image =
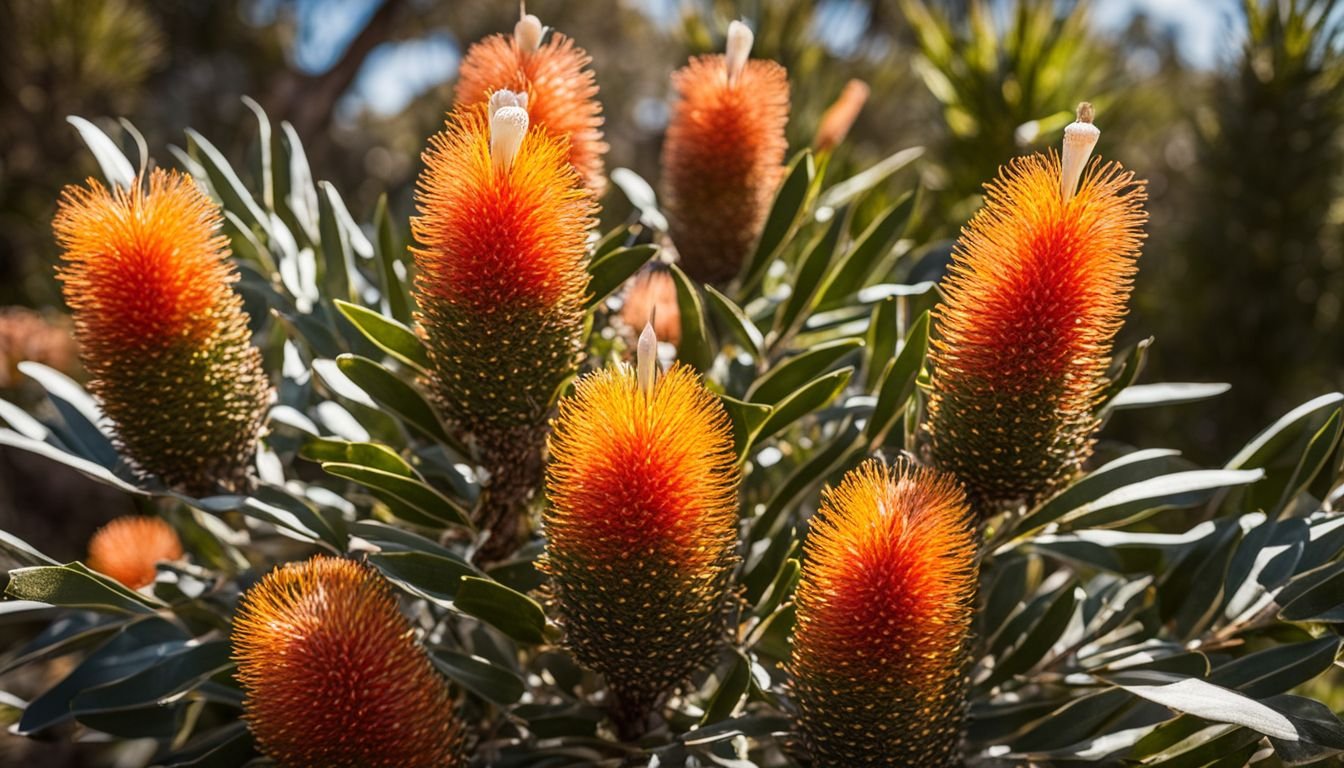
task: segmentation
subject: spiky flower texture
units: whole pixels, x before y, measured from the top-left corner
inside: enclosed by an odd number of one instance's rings
[[[1098,420],[1095,411],[1104,390],[1113,340],[1122,323],[1143,235],[1145,187],[1117,164],[1094,162],[1074,195],[1061,194],[1061,160],[1054,153],[1016,159],[987,187],[985,207],[964,228],[942,289],[946,300],[935,311],[936,331],[932,346],[933,376],[928,420],[934,462],[960,477],[983,512],[1041,499],[1066,483],[1090,456]],[[1076,181],[1085,161],[1066,145],[1067,187]]]
[[[688,367],[676,366],[655,381],[651,364],[639,378],[626,366],[603,369],[581,379],[573,396],[563,401],[553,427],[547,483],[550,506],[543,515],[547,544],[541,568],[550,578],[568,643],[581,662],[604,675],[614,695],[612,717],[625,737],[637,736],[647,717],[665,695],[706,661],[724,638],[726,609],[732,572],[738,558],[736,549],[738,472],[729,420],[720,402]]]
[[[446,681],[435,671],[382,577],[367,567],[348,560],[319,556],[307,561],[282,565],[245,593],[234,621],[232,639],[238,677],[245,691],[244,716],[261,750],[284,768],[449,768],[466,764],[460,754],[462,733]]]
[[[873,459],[847,475],[838,487],[828,493],[810,526],[796,598],[796,623],[788,669],[799,740],[815,766],[896,766],[903,768],[942,768],[953,765],[964,722],[966,664],[977,573],[973,527],[964,492],[951,475],[903,463],[892,469]]]
[[[258,349],[252,345],[240,296],[231,288],[239,275],[228,259],[227,239],[219,234],[221,212],[188,175],[157,170],[148,178],[111,192],[92,179],[86,187],[66,187],[52,227],[65,253],[59,273],[66,301],[72,310],[82,359],[91,377],[89,387],[114,425],[118,444],[141,472],[158,477],[164,484],[198,494],[243,488],[271,393]]]
[[[789,113],[789,87],[786,70],[775,61],[747,59],[751,46],[751,32],[739,22],[731,23],[727,54],[696,57],[671,76],[677,97],[664,141],[662,163],[665,209],[669,223],[669,233],[679,255],[681,266],[694,280],[722,284],[734,278],[757,241],[784,170],[783,162],[787,144],[784,133]]]
[[[157,574],[156,563],[180,559],[183,554],[181,542],[174,529],[160,518],[143,516],[124,516],[113,520],[98,530],[91,539],[88,548],[87,565],[92,569],[104,574],[133,589],[138,589],[154,582]]]
[[[512,35],[494,35],[472,45],[461,62],[455,93],[455,104],[459,107],[469,107],[487,103],[494,92],[504,90],[527,93],[532,122],[553,136],[567,140],[569,162],[578,170],[585,184],[599,197],[605,188],[603,156],[608,149],[601,130],[603,121],[595,74],[590,67],[591,57],[571,39],[553,30],[543,44],[543,28],[535,16],[524,14]]]

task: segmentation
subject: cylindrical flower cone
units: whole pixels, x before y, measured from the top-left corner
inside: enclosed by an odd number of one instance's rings
[[[245,691],[244,717],[262,752],[285,768],[448,768],[465,765],[461,752],[463,734],[447,684],[415,640],[412,627],[399,610],[386,581],[373,570],[351,561],[326,556],[278,567],[243,595],[233,625],[232,639],[238,677]]]
[[[808,533],[796,599],[796,621],[788,670],[799,745],[815,766],[874,766],[942,768],[960,764],[956,756],[963,729],[969,636],[977,576],[973,521],[963,490],[950,475],[904,463],[892,469],[873,459],[847,475],[838,487],[826,494]]]
[[[711,657],[726,637],[725,621],[733,570],[738,560],[736,490],[739,480],[729,419],[720,402],[689,368],[678,366],[655,378],[652,333],[646,330],[641,373],[622,366],[600,370],[580,380],[573,396],[563,401],[553,427],[547,489],[551,505],[544,514],[545,552],[539,568],[549,576],[567,643],[581,662],[604,675],[611,691],[610,712],[622,737],[637,738],[664,697]]]
[[[166,485],[197,494],[243,489],[271,393],[258,349],[252,345],[240,296],[231,288],[239,275],[228,259],[227,239],[219,234],[221,212],[190,177],[157,169],[147,181],[110,191],[91,179],[87,187],[67,187],[52,226],[65,253],[59,275],[73,316],[82,359],[90,375],[89,387],[113,424],[118,445],[140,471],[158,478]]]
[[[158,562],[179,560],[183,555],[182,543],[173,528],[160,518],[143,516],[124,516],[113,520],[95,532],[89,543],[86,564],[92,569],[110,577],[132,589],[138,589],[155,582]]]
[[[1095,412],[1104,391],[1113,341],[1122,323],[1143,238],[1145,187],[1116,163],[1094,163],[1074,191],[1090,150],[1067,145],[1064,157],[1037,155],[1013,160],[986,189],[986,204],[963,230],[942,288],[945,300],[935,311],[929,427],[933,459],[938,466],[956,474],[966,485],[982,514],[1040,500],[1070,481],[1091,454],[1098,420]],[[1096,131],[1087,120],[1070,127],[1078,132],[1089,129],[1094,144]]]
[[[494,35],[472,45],[461,62],[455,93],[455,103],[458,108],[486,104],[494,92],[501,90],[526,93],[532,122],[551,135],[568,140],[570,162],[577,169],[587,186],[599,197],[605,188],[603,157],[608,148],[601,130],[603,122],[595,75],[590,66],[591,56],[563,34],[552,30],[543,44],[545,30],[535,15],[523,14],[512,35]]]
[[[735,277],[757,241],[785,169],[783,163],[788,144],[784,133],[789,113],[789,88],[786,70],[774,61],[747,59],[751,46],[751,32],[738,21],[730,25],[727,54],[696,57],[671,77],[677,97],[665,137],[662,158],[663,201],[671,236],[684,271],[696,281],[723,284]]]
[[[620,315],[630,332],[631,340],[646,323],[652,323],[657,338],[675,346],[680,343],[681,325],[681,316],[676,293],[676,285],[670,271],[665,265],[653,264],[644,268],[629,280],[624,293]]]
[[[587,237],[597,206],[568,161],[565,141],[529,127],[522,95],[498,92],[490,105],[459,109],[451,115],[446,129],[432,138],[417,192],[418,215],[410,222],[418,245],[413,250],[418,272],[415,284],[419,323],[435,368],[429,384],[442,414],[477,445],[487,476],[482,526],[493,531],[494,546],[508,548],[521,506],[540,483],[546,419],[559,387],[575,373],[582,341],[587,283]]]

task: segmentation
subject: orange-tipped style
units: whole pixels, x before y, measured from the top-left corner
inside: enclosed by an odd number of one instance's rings
[[[568,162],[565,141],[529,125],[526,95],[497,91],[490,104],[460,108],[450,116],[446,129],[431,139],[417,193],[418,216],[410,222],[418,245],[413,249],[418,272],[415,285],[419,321],[434,367],[429,383],[442,414],[475,443],[488,474],[485,516],[508,527],[517,517],[516,507],[539,485],[546,419],[561,385],[576,371],[582,340],[587,283],[587,235],[594,222],[596,202]],[[499,534],[501,546],[514,534],[487,518],[482,524]]]
[[[722,284],[734,278],[758,239],[783,172],[787,144],[784,133],[789,113],[789,88],[786,70],[774,61],[748,59],[752,41],[751,31],[736,20],[730,25],[727,54],[696,57],[671,77],[677,97],[663,145],[662,166],[665,208],[671,237],[683,268],[694,280]]]
[[[149,178],[111,192],[92,179],[86,187],[66,187],[52,227],[65,253],[59,275],[75,320],[75,332],[90,379],[89,386],[113,424],[119,446],[140,472],[158,477],[163,483],[196,494],[243,489],[271,392],[258,349],[252,345],[241,298],[232,288],[239,275],[228,259],[227,239],[219,234],[221,211],[190,177],[157,169]]]
[[[462,732],[447,683],[433,667],[398,606],[384,578],[367,567],[348,560],[320,556],[303,562],[289,563],[271,572],[243,595],[232,628],[233,655],[245,694],[244,717],[262,752],[285,768],[451,768],[466,764],[461,755]]]
[[[969,636],[977,576],[973,521],[964,492],[952,476],[903,462],[893,469],[873,459],[846,475],[839,486],[826,494],[808,535],[796,597],[796,621],[788,670],[800,745],[816,766],[878,766],[936,768],[957,765],[956,752],[963,728]]]
[[[656,342],[648,328],[642,340],[638,373],[624,366],[602,369],[580,380],[573,396],[563,400],[553,426],[547,484],[550,505],[543,516],[546,547],[541,569],[549,576],[568,644],[582,663],[604,675],[612,692],[611,715],[623,737],[638,737],[665,695],[709,659],[725,637],[725,620],[733,569],[738,561],[736,490],[739,478],[729,419],[722,405],[690,368],[678,366],[659,377],[656,372]]]
[[[124,516],[113,520],[95,532],[89,543],[87,564],[90,568],[106,575],[132,589],[138,589],[155,582],[158,562],[179,560],[183,554],[181,542],[175,531],[163,519],[141,516]]]
[[[532,121],[551,135],[567,140],[570,162],[579,172],[587,186],[599,197],[605,188],[603,156],[608,149],[601,130],[603,122],[595,75],[590,67],[591,57],[571,39],[553,30],[543,44],[546,31],[537,17],[524,12],[512,35],[496,34],[472,45],[461,62],[454,103],[459,107],[486,104],[494,92],[504,90],[526,93]]]
[[[986,204],[963,230],[942,288],[946,301],[936,310],[929,429],[935,464],[959,476],[983,514],[1041,499],[1067,482],[1091,454],[1113,341],[1125,314],[1143,235],[1145,190],[1142,184],[1117,164],[1096,162],[1082,174],[1098,132],[1090,123],[1090,106],[1067,132],[1064,157],[1036,155],[1013,160],[986,189]]]

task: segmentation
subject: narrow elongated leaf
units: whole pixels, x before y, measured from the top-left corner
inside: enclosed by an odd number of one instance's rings
[[[774,405],[826,371],[831,366],[862,345],[862,341],[855,339],[842,339],[819,345],[783,361],[757,380],[748,391],[746,399],[751,402]]]
[[[899,341],[898,327],[899,299],[890,296],[878,302],[873,308],[865,338],[866,356],[863,390],[869,392],[876,391],[887,368],[888,362],[896,355],[896,348]]]
[[[1289,719],[1272,708],[1236,692],[1196,678],[1184,678],[1160,672],[1131,672],[1108,676],[1109,681],[1135,695],[1177,711],[1197,716],[1210,721],[1243,726],[1259,733],[1288,741],[1298,741],[1298,733]]]
[[[1016,532],[1019,537],[1035,532],[1071,512],[1097,500],[1118,489],[1190,466],[1177,451],[1168,449],[1147,449],[1133,452],[1112,461],[1094,470],[1023,516],[1016,524]]]
[[[756,437],[758,443],[833,400],[847,385],[855,369],[851,366],[830,373],[813,380],[779,403],[765,420]]]
[[[917,379],[924,365],[928,348],[930,316],[926,310],[914,323],[903,347],[898,355],[888,366],[878,390],[878,399],[868,423],[865,434],[871,446],[875,448],[881,445],[892,428],[901,422],[904,409],[915,391]]]
[[[740,653],[734,653],[733,662],[721,679],[706,705],[705,710],[700,722],[704,725],[719,722],[732,716],[737,710],[747,693],[751,682],[751,661]]]
[[[189,127],[186,131],[189,149],[206,172],[212,189],[219,197],[224,208],[242,217],[247,226],[272,235],[270,216],[262,210],[223,154],[205,137]]]
[[[417,476],[412,467],[394,451],[384,445],[373,443],[364,443],[324,438],[308,440],[300,450],[300,456],[314,462],[323,463],[329,462],[351,464],[372,468],[409,478]]]
[[[915,208],[916,194],[908,192],[877,217],[835,264],[821,293],[818,307],[823,310],[834,308],[841,305],[861,288],[881,259],[883,254],[906,227]]]
[[[483,575],[474,566],[459,558],[431,552],[419,551],[391,551],[371,553],[367,556],[368,562],[379,570],[391,581],[411,594],[446,605],[456,597],[463,577]]]
[[[777,193],[752,256],[744,262],[743,269],[739,276],[740,294],[745,295],[754,289],[781,248],[804,217],[806,203],[816,172],[815,160],[810,152],[805,150],[793,158]]]
[[[1267,466],[1278,452],[1290,447],[1300,437],[1305,429],[1318,430],[1332,412],[1344,402],[1344,394],[1332,393],[1316,398],[1290,411],[1255,437],[1228,462],[1226,469],[1241,469]]]
[[[518,675],[481,657],[464,654],[444,649],[434,651],[431,657],[438,668],[448,677],[482,698],[497,705],[506,706],[520,700],[525,690],[525,683]]]
[[[760,430],[773,410],[771,406],[745,402],[721,394],[720,399],[732,422],[735,448],[739,461],[743,461],[753,445]]]
[[[658,246],[650,244],[644,244],[625,248],[618,248],[605,254],[589,266],[590,279],[585,308],[591,308],[598,305],[622,286],[625,282],[658,253]]]
[[[135,708],[153,705],[190,689],[216,674],[232,666],[230,643],[225,639],[193,645],[187,645],[145,669],[119,681],[86,690],[74,698],[71,704],[73,713],[77,715],[94,712]]]
[[[760,358],[763,353],[764,336],[742,309],[712,286],[707,284],[705,288],[709,307],[718,319],[721,326],[727,329],[728,333],[741,344],[753,358]]]
[[[1196,402],[1212,398],[1231,390],[1231,385],[1224,383],[1157,383],[1142,385],[1131,385],[1120,391],[1108,406],[1112,410],[1120,410],[1164,406]]]
[[[399,322],[364,307],[337,299],[334,303],[338,310],[370,341],[392,357],[422,374],[432,370],[433,364],[423,343],[414,331]]]
[[[1127,523],[1145,514],[1164,509],[1190,507],[1208,500],[1218,490],[1254,483],[1264,476],[1263,470],[1196,470],[1160,476],[1119,488],[1063,516],[1061,522],[1074,528],[1093,527]]]
[[[77,129],[82,139],[91,151],[99,165],[104,177],[112,188],[128,189],[134,184],[136,175],[135,168],[113,141],[98,127],[82,117],[71,115],[65,119]]]
[[[110,438],[98,425],[106,419],[91,395],[69,376],[48,366],[32,361],[24,361],[17,364],[20,372],[41,385],[51,403],[60,415],[65,428],[59,432],[64,441],[81,456],[110,469],[116,467],[120,460],[119,455]]]
[[[390,411],[409,427],[424,436],[449,446],[460,453],[466,454],[466,449],[447,433],[431,405],[419,391],[396,375],[372,360],[356,355],[344,354],[335,359],[338,369],[380,405]]]
[[[406,283],[404,263],[402,259],[404,248],[388,208],[386,193],[379,196],[374,216],[376,231],[376,252],[381,280],[382,297],[393,320],[403,325],[409,325],[412,321],[408,287]]]
[[[33,566],[9,571],[9,581],[5,594],[14,598],[39,602],[58,606],[128,614],[148,614],[164,606],[160,601],[129,589],[114,580],[95,572],[78,562],[55,566]]]
[[[369,488],[374,495],[392,507],[394,512],[414,523],[431,527],[443,525],[456,525],[472,527],[466,511],[454,501],[418,478],[410,478],[397,474],[359,465],[331,462],[322,464],[323,469],[330,474],[359,483]]]
[[[678,358],[703,373],[712,365],[714,354],[710,344],[704,313],[704,307],[699,292],[689,278],[677,265],[671,265],[670,270],[675,283],[681,323],[681,339],[677,350]]]
[[[493,626],[515,640],[528,644],[537,644],[547,641],[547,628],[544,611],[538,603],[525,595],[486,578],[464,577],[453,602],[457,610],[477,618]]]
[[[807,248],[792,277],[791,292],[776,312],[770,346],[776,348],[791,338],[811,313],[819,298],[825,276],[837,256],[840,241],[847,227],[848,217],[845,212],[837,212],[827,229]]]

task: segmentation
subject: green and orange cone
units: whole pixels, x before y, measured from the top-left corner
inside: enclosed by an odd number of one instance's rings
[[[84,187],[66,187],[52,227],[64,252],[59,274],[66,302],[72,309],[81,358],[90,375],[89,388],[114,426],[116,443],[141,474],[157,477],[165,485],[196,495],[247,489],[250,466],[272,392],[257,348],[253,346],[240,296],[232,288],[239,274],[230,262],[226,238],[220,234],[221,211],[189,176],[156,169],[149,178],[111,192],[93,179]]]
[[[1145,190],[1142,182],[1115,162],[1086,164],[1099,133],[1091,123],[1091,105],[1082,105],[1078,121],[1067,129],[1063,157],[1039,154],[1014,160],[986,188],[986,204],[963,230],[942,288],[946,300],[935,310],[935,331],[930,354],[933,366],[928,426],[934,463],[959,476],[982,515],[1038,501],[1066,484],[1091,456],[1113,343],[1125,315],[1143,236]]]
[[[970,629],[978,574],[973,519],[962,488],[951,475],[903,462],[892,468],[872,459],[844,477],[839,486],[827,493],[810,527],[796,595],[796,621],[788,670],[798,746],[813,766],[890,766],[894,768],[947,768],[960,764],[956,757],[964,726]]]

